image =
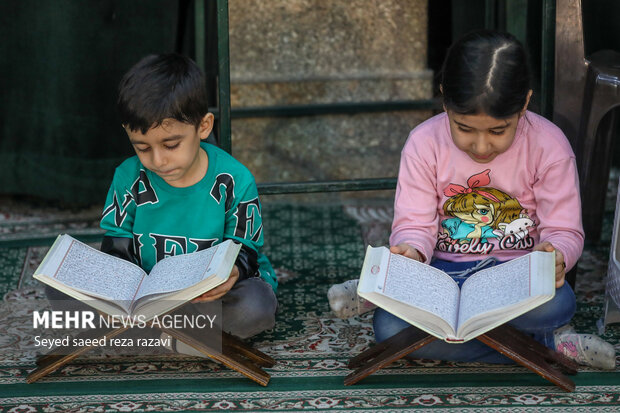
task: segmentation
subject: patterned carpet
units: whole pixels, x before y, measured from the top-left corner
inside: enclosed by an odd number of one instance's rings
[[[373,343],[370,314],[347,320],[336,319],[329,311],[325,293],[331,284],[358,276],[366,243],[377,245],[386,242],[392,210],[382,202],[366,202],[362,207],[359,203],[302,205],[267,202],[264,207],[266,250],[278,272],[281,283],[278,293],[280,305],[276,327],[256,338],[255,346],[278,360],[277,365],[268,370],[273,379],[267,388],[260,387],[237,373],[210,361],[172,355],[167,356],[133,357],[88,355],[33,384],[25,384],[25,376],[34,368],[35,354],[23,330],[29,321],[27,313],[43,302],[42,289],[32,278],[32,273],[44,255],[55,233],[67,231],[93,243],[100,234],[96,228],[98,209],[77,214],[39,206],[31,211],[20,207],[17,213],[9,208],[0,209],[0,290],[5,298],[0,305],[0,410],[20,412],[195,411],[233,410],[250,411],[278,410],[288,412],[313,410],[360,411],[405,411],[411,409],[505,412],[525,411],[618,411],[620,404],[620,370],[604,372],[583,368],[574,378],[578,389],[573,393],[566,393],[521,367],[466,363],[452,363],[427,360],[399,361],[350,387],[343,386],[347,360]],[[577,291],[579,309],[573,323],[578,331],[594,333],[603,308],[604,277],[609,254],[608,247],[588,247],[580,262]],[[618,347],[620,340],[620,326],[610,326],[603,337]]]

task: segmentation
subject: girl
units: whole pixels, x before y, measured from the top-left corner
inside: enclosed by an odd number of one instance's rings
[[[518,257],[532,251],[556,251],[556,294],[552,300],[511,321],[512,325],[550,347],[562,352],[582,364],[608,369],[615,369],[615,352],[612,346],[595,335],[577,334],[568,324],[577,308],[573,289],[564,280],[566,272],[575,265],[582,251],[584,241],[575,157],[563,133],[549,121],[527,110],[532,93],[526,51],[512,35],[484,30],[468,34],[451,46],[444,61],[440,88],[445,112],[426,121],[411,132],[402,152],[390,240],[391,252],[424,262],[447,272],[460,284],[477,270]],[[510,360],[475,339],[459,345],[437,340],[412,353],[415,358],[506,363]],[[331,287],[328,294],[332,308],[341,316],[347,317],[371,307],[362,301],[353,308],[348,303],[356,302],[357,279]],[[381,342],[410,325],[381,308],[376,308],[373,324],[377,342]]]

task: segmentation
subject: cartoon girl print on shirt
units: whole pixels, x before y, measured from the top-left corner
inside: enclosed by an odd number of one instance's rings
[[[517,248],[528,248],[530,243],[529,231],[534,227],[534,223],[525,213],[523,208],[517,199],[502,191],[488,186],[490,182],[490,170],[488,169],[470,177],[467,181],[468,188],[453,183],[444,189],[444,195],[449,197],[443,205],[444,214],[453,218],[444,219],[441,223],[444,232],[439,235],[437,246],[439,250],[451,252],[485,254],[493,250],[494,244],[489,243],[489,239],[497,239],[500,249]]]

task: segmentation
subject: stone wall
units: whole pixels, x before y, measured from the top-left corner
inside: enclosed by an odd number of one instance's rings
[[[432,98],[432,72],[426,69],[427,27],[426,0],[229,0],[230,30],[231,99],[233,108],[277,105],[422,99]],[[432,114],[427,111],[392,112],[277,118],[234,119],[232,123],[233,154],[251,169],[258,182],[296,181],[396,176],[400,152],[409,130]]]

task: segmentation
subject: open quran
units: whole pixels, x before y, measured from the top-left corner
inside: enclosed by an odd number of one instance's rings
[[[385,247],[375,248],[368,246],[358,286],[359,295],[415,326],[436,337],[452,343],[465,342],[499,326],[552,299],[555,293],[555,253],[537,251],[507,262],[480,271],[472,275],[463,283],[462,288],[446,273],[429,265],[392,253]]]
[[[204,250],[192,253],[166,257],[158,262],[148,274],[138,265],[102,252],[65,234],[59,235],[35,273],[34,278],[107,314],[114,315],[141,315],[147,320],[169,311],[225,282],[229,277],[241,245],[228,240]]]

